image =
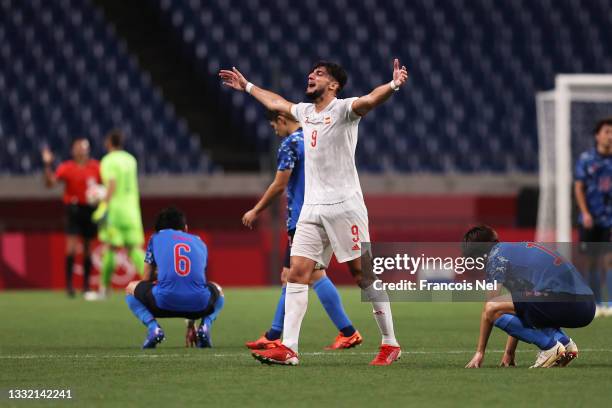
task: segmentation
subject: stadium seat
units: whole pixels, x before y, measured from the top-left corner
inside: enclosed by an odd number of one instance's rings
[[[83,135],[91,139],[93,157],[103,156],[103,138],[105,133],[113,128],[122,128],[129,136],[126,148],[133,152],[141,163],[140,172],[184,173],[213,171],[214,166],[201,150],[198,135],[191,134],[186,126],[159,94],[146,74],[141,71],[133,56],[128,54],[126,46],[96,8],[88,2],[64,0],[53,2],[34,0],[28,2],[0,1],[0,92],[5,96],[0,106],[0,146],[0,174],[25,174],[40,170],[42,165],[39,155],[40,143],[46,143],[62,157],[68,157],[72,138]],[[154,150],[149,148],[155,138],[154,130],[158,123],[163,129],[164,149]],[[182,159],[183,152],[176,152],[178,143],[190,145],[187,161]]]

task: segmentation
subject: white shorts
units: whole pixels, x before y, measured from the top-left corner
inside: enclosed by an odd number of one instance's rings
[[[359,197],[350,199],[336,204],[314,205],[304,204],[301,211],[291,249],[291,256],[301,256],[315,261],[327,267],[334,253],[339,263],[346,262],[360,257],[362,244],[370,242],[367,211],[363,199]]]

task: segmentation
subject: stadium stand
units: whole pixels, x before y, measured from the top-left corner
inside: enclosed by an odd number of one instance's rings
[[[185,121],[177,116],[172,106],[166,102],[147,74],[140,70],[136,60],[129,55],[124,44],[98,10],[89,3],[78,0],[45,1],[41,0],[22,1],[0,0],[0,117],[0,174],[26,174],[40,169],[39,149],[44,142],[63,157],[69,157],[70,139],[81,135],[88,136],[92,142],[92,155],[99,158],[103,153],[103,138],[106,132],[115,127],[121,128],[128,134],[127,149],[135,154],[140,164],[140,171],[146,173],[179,173],[212,171],[215,167],[201,150],[199,135],[191,134]]]
[[[158,10],[160,20],[173,32],[177,46],[217,94],[207,95],[221,104],[245,139],[255,136],[260,154],[270,154],[275,141],[257,103],[244,94],[222,91],[216,74],[219,68],[236,65],[254,82],[277,90],[291,100],[301,101],[307,72],[318,57],[340,61],[351,75],[344,95],[360,95],[388,79],[392,57],[398,57],[410,68],[410,87],[394,102],[379,107],[361,124],[357,163],[362,172],[536,172],[538,162],[534,97],[537,90],[552,88],[556,72],[612,72],[612,57],[603,47],[606,38],[612,38],[612,0],[590,0],[587,8],[580,0],[542,1],[444,0],[385,1],[313,0],[304,3],[285,0],[151,0],[148,5]],[[25,1],[0,0],[0,145],[0,173],[17,174],[36,172],[40,167],[38,151],[42,139],[65,158],[71,137],[82,134],[91,137],[94,157],[103,154],[102,137],[111,127],[122,127],[131,135],[128,147],[138,158],[144,173],[177,173],[210,171],[218,168],[202,150],[201,142],[135,60],[104,15],[89,0]]]
[[[402,0],[377,1],[321,0],[294,2],[287,0],[153,0],[159,9],[161,19],[173,27],[176,39],[185,54],[211,82],[218,82],[216,74],[220,67],[238,66],[254,83],[278,90],[290,100],[301,101],[307,73],[318,57],[340,61],[347,69],[350,78],[344,95],[358,95],[389,79],[392,58],[399,57],[411,73],[410,86],[398,103],[389,103],[372,112],[360,127],[360,146],[357,150],[357,165],[364,171],[431,172],[536,172],[538,163],[534,96],[536,91],[552,88],[555,74],[561,72],[612,72],[612,56],[602,48],[606,38],[612,38],[612,0],[590,0],[588,8],[579,0],[519,0],[499,2],[492,0],[415,0],[408,3]],[[221,101],[235,112],[235,119],[245,129],[255,129],[261,151],[270,151],[270,130],[260,116],[258,105],[243,93],[221,92]]]

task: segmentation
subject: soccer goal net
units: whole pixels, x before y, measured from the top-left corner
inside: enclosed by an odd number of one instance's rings
[[[573,170],[575,161],[582,152],[594,147],[593,128],[598,120],[612,115],[612,75],[601,75],[563,74],[556,77],[554,90],[536,94],[539,150],[539,181],[540,189],[536,236],[538,242],[571,242],[573,221],[572,217],[573,201]]]

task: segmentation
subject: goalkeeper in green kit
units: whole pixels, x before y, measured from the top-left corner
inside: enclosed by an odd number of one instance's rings
[[[99,231],[98,238],[104,245],[100,277],[100,288],[99,293],[91,293],[86,296],[86,300],[98,300],[106,298],[111,284],[112,275],[115,269],[115,252],[122,248],[126,249],[130,259],[139,275],[143,275],[144,261],[144,253],[142,249],[144,238],[140,207],[140,202],[137,173],[137,163],[135,158],[123,149],[124,137],[120,131],[114,129],[106,136],[105,145],[108,152],[102,159],[100,163],[100,171],[102,180],[107,190],[106,196],[100,203],[93,215],[93,220],[99,224]]]

